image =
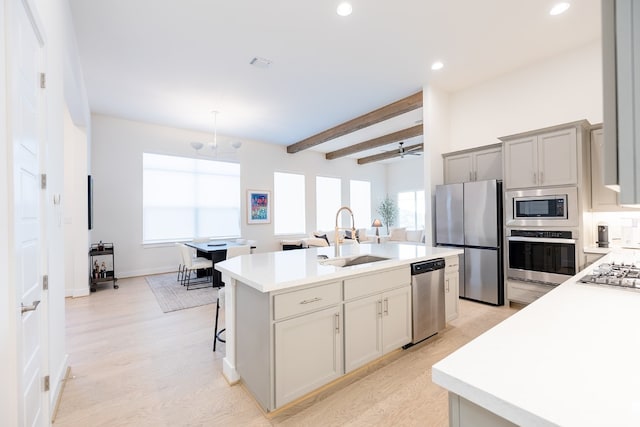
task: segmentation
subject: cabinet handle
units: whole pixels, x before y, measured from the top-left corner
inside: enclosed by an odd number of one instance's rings
[[[469,180],[472,181],[473,181],[473,173],[471,170],[469,173]]]
[[[539,175],[540,175],[540,184],[543,184],[544,182],[544,175],[542,171],[541,171]]]
[[[535,171],[533,174],[533,182],[534,184],[537,183],[537,175]]]
[[[384,301],[384,314],[387,315],[388,315],[388,298],[385,298]]]
[[[341,314],[337,313],[335,315],[335,329],[337,334],[341,333],[340,332],[340,315]]]
[[[382,317],[382,302],[383,301],[379,300],[377,302],[377,309],[378,313],[377,313],[379,317]]]
[[[474,176],[474,181],[477,181],[477,171],[475,171],[473,172]]]
[[[446,282],[446,287],[445,289],[448,294],[449,290],[449,279],[446,279],[445,284]]]
[[[300,304],[307,304],[317,302],[322,300],[322,298],[318,297],[316,297],[308,300],[304,300],[299,303]]]

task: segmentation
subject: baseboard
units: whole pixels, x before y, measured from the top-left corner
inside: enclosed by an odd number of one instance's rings
[[[118,271],[116,275],[119,278],[126,278],[143,276],[157,274],[161,274],[168,273],[177,272],[177,265],[167,266],[155,268],[125,271]]]
[[[65,297],[72,297],[72,298],[88,296],[90,294],[90,290],[88,286],[84,288],[66,289],[65,293]]]

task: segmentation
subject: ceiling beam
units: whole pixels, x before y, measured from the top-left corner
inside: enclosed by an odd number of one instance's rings
[[[325,142],[353,132],[380,122],[384,121],[402,114],[422,107],[423,101],[422,91],[368,113],[317,134],[308,138],[287,146],[287,152],[292,154],[315,146]]]
[[[395,150],[387,152],[378,154],[357,159],[357,163],[360,165],[389,159],[400,156],[399,150]],[[405,151],[404,155],[411,155],[407,152],[415,153],[418,152],[422,152],[424,149],[423,143],[419,143],[421,144],[417,144],[405,147]]]
[[[417,136],[421,136],[423,133],[423,126],[421,124],[408,128],[389,134],[347,147],[334,151],[326,153],[325,157],[327,160],[331,160],[350,155],[361,151],[365,151],[374,148],[380,147],[392,143],[402,141]]]

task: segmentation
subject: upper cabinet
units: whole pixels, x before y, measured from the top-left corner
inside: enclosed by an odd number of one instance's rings
[[[604,211],[619,210],[618,193],[608,188],[604,184],[602,163],[603,165],[603,142],[604,144],[602,124],[593,128],[591,132],[591,152],[592,208],[593,210]]]
[[[619,193],[606,186],[603,174],[603,162],[604,164],[603,154],[605,149],[604,142],[604,134],[602,124],[593,126],[591,133],[591,176],[592,208],[593,211],[638,211],[632,207],[620,206]]]
[[[499,138],[504,142],[504,154],[505,188],[512,189],[567,185],[578,185],[588,173],[584,163],[589,157],[589,148],[582,145],[584,140],[588,140],[588,133],[589,125],[587,120],[535,131]]]
[[[640,2],[632,0],[602,0],[603,91],[604,143],[603,147],[604,163],[604,184],[620,190],[619,200],[622,205],[640,205],[640,174],[636,173],[640,166],[640,36]]]
[[[495,179],[502,179],[502,144],[494,144],[474,149],[466,150],[443,154],[444,164],[444,183],[447,184]]]

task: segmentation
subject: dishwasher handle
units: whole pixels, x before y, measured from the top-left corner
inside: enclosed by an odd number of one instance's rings
[[[444,258],[438,258],[433,260],[423,261],[411,264],[411,275],[416,275],[431,272],[437,270],[444,269],[446,264]]]

